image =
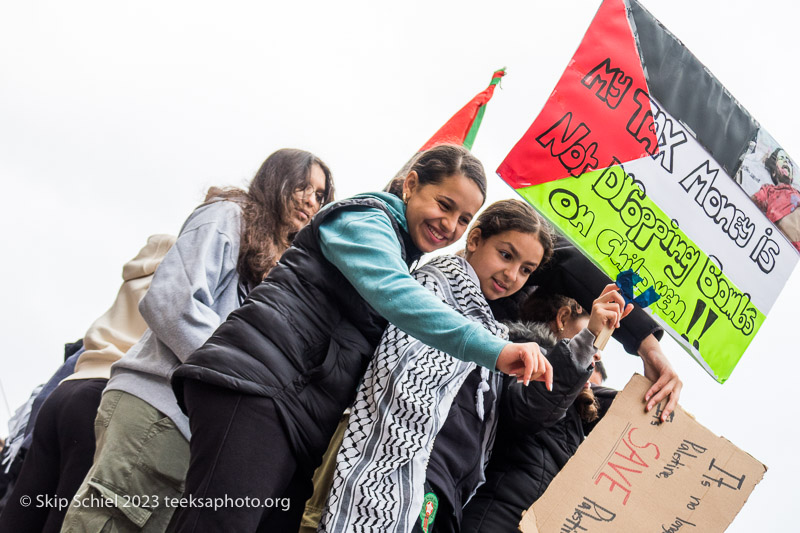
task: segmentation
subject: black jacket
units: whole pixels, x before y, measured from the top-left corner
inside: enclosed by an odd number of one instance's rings
[[[386,212],[394,227],[406,263],[411,264],[422,255],[382,201],[371,197],[357,197],[338,202],[319,212],[308,225],[297,234],[291,246],[261,284],[251,291],[242,307],[230,314],[206,343],[196,351],[173,374],[172,385],[183,411],[183,380],[192,379],[246,394],[272,398],[295,451],[299,457],[309,456],[311,461],[298,461],[304,467],[313,468],[326,448],[344,409],[352,402],[357,386],[376,347],[387,323],[356,291],[339,270],[323,256],[319,243],[319,228],[322,221],[338,210],[368,206]]]
[[[462,507],[470,498],[482,480],[484,467],[482,451],[484,441],[492,436],[487,435],[491,409],[499,410],[499,430],[521,432],[522,438],[558,423],[562,419],[592,373],[593,365],[582,367],[574,359],[566,340],[558,341],[545,323],[528,323],[523,325],[515,324],[510,325],[509,337],[512,342],[537,342],[554,368],[553,392],[547,391],[542,383],[533,382],[527,387],[517,384],[514,378],[504,376],[499,403],[491,394],[491,390],[484,393],[485,415],[483,421],[478,417],[475,404],[477,385],[480,381],[480,368],[473,371],[455,397],[447,419],[436,438],[425,477],[440,500],[445,499],[455,515],[448,520],[453,530],[458,530],[458,524],[462,522]],[[504,446],[508,440],[498,435],[492,451],[492,459],[489,464],[493,464],[498,446]],[[440,523],[444,521],[444,517],[439,517]]]
[[[519,421],[505,409],[502,415],[492,458],[486,470],[486,483],[481,486],[463,510],[462,533],[510,532],[517,531],[522,513],[542,495],[552,480],[565,465],[597,422],[589,423],[582,421],[577,408],[573,402],[567,410],[566,416],[550,427],[537,432],[526,433],[519,430]],[[608,388],[591,386],[600,405],[599,414],[604,415],[618,391]]]

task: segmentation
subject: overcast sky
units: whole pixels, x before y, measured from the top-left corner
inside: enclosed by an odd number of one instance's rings
[[[333,168],[339,198],[381,187],[417,148],[462,105],[486,86],[494,69],[506,66],[509,72],[490,105],[473,149],[490,174],[490,201],[516,195],[492,173],[534,119],[570,59],[600,2],[596,0],[457,2],[171,2],[32,1],[3,3],[0,19],[0,181],[3,192],[0,275],[5,282],[0,319],[3,342],[0,377],[12,411],[61,364],[64,343],[81,338],[89,324],[110,305],[121,281],[121,267],[153,233],[175,233],[210,185],[245,185],[268,154],[285,145],[314,151]],[[796,302],[800,293],[800,276],[795,272],[729,382],[719,386],[670,339],[662,344],[685,382],[681,404],[715,433],[723,435],[771,468],[729,531],[771,531],[786,527],[785,510],[795,508],[800,461],[794,453],[798,423],[787,416],[795,410]],[[795,158],[800,157],[800,134],[796,125],[798,3],[789,1],[644,0],[644,5],[672,31]],[[622,387],[641,366],[639,360],[613,348],[606,354],[612,385]],[[7,410],[0,398],[0,434],[6,435]]]

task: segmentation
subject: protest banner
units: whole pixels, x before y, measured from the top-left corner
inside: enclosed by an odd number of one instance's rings
[[[713,434],[679,406],[664,423],[658,421],[661,405],[650,413],[645,413],[643,396],[652,383],[641,375],[635,375],[618,395],[610,409],[543,494],[523,515],[519,528],[525,533],[614,532],[663,532],[692,531],[706,533],[722,532],[728,527],[766,471],[766,466],[722,437]]]
[[[655,319],[719,382],[725,381],[756,334],[798,260],[800,234],[800,187],[795,181],[795,165],[769,135],[688,50],[635,0],[605,0],[540,115],[498,168],[498,174],[612,278],[630,268],[644,279],[637,286],[638,293],[652,287],[660,297],[650,308]]]

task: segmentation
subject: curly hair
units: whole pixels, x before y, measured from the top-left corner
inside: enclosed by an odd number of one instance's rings
[[[586,422],[593,422],[599,418],[599,404],[591,388],[592,387],[584,387],[575,400],[575,405],[582,420]]]

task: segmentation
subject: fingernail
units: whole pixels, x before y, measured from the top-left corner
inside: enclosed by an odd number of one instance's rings
[[[524,385],[525,383],[526,388],[529,384],[529,381],[530,380],[526,379]]]

